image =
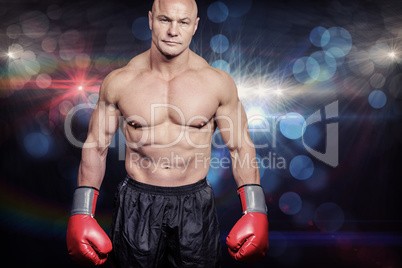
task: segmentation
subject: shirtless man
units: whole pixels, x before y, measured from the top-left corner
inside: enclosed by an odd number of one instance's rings
[[[112,250],[111,256],[115,267],[220,267],[220,235],[212,189],[206,178],[211,158],[211,138],[217,126],[230,152],[234,176],[243,209],[243,215],[230,232],[226,240],[230,255],[239,261],[254,261],[264,256],[268,248],[268,222],[264,195],[260,185],[258,167],[250,161],[255,161],[255,150],[248,133],[247,118],[238,97],[235,83],[227,73],[210,67],[207,62],[189,49],[189,45],[198,25],[197,6],[194,0],[155,0],[149,15],[149,26],[152,32],[152,43],[150,49],[134,58],[124,67],[110,73],[104,80],[100,89],[98,102],[91,117],[88,135],[83,148],[78,177],[78,187],[74,193],[72,211],[67,230],[67,244],[70,256],[79,264],[96,265],[104,263]],[[126,138],[126,166],[127,176],[118,189],[115,202],[115,209],[109,238],[93,218],[98,194],[104,176],[108,146],[119,126],[120,116],[124,117],[123,131]]]

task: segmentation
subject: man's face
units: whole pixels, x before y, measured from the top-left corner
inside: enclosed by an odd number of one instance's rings
[[[149,13],[149,24],[152,31],[152,42],[164,56],[173,57],[180,55],[183,51],[189,47],[192,37],[197,29],[199,18],[197,18],[197,7],[194,0],[155,0],[152,10]]]

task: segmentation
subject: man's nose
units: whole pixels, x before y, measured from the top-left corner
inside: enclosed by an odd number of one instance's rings
[[[173,37],[178,35],[178,31],[177,26],[178,28],[177,22],[173,21],[173,23],[172,21],[168,30],[168,34]]]

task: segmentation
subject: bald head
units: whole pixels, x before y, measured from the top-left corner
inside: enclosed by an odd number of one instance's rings
[[[173,9],[180,10],[192,15],[191,17],[195,20],[197,18],[198,10],[197,5],[195,0],[154,0],[152,7],[152,13],[154,13],[158,11],[166,11],[170,9]]]

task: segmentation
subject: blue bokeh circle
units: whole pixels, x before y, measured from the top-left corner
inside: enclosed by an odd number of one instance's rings
[[[283,135],[287,138],[292,139],[297,139],[301,137],[304,134],[305,130],[305,126],[306,122],[303,116],[297,113],[293,112],[287,114],[281,119],[280,124],[280,130]]]
[[[374,90],[369,96],[368,100],[370,105],[374,108],[377,109],[383,108],[385,105],[387,101],[387,98],[384,92],[380,90]]]
[[[226,36],[225,36],[221,34],[216,34],[218,35],[213,36],[210,41],[210,46],[212,50],[216,53],[224,53],[229,47],[229,41]]]
[[[312,160],[307,156],[303,155],[299,155],[294,157],[291,161],[289,166],[289,170],[292,176],[297,179],[301,180],[305,180],[309,178],[313,174],[314,170],[314,164]]]
[[[220,23],[224,22],[227,18],[229,14],[229,10],[227,6],[222,2],[218,1],[209,5],[208,9],[207,10],[207,15],[210,20],[215,23]]]

